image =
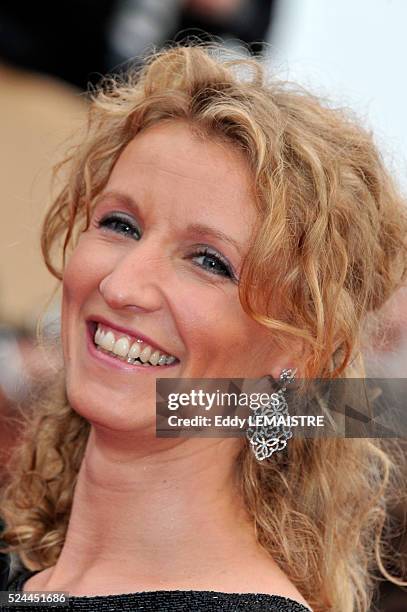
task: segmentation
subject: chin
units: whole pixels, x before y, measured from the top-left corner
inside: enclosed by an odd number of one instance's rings
[[[131,400],[123,394],[112,389],[108,393],[105,386],[101,388],[97,385],[75,384],[67,377],[67,396],[72,409],[91,424],[97,426],[101,426],[113,430],[126,432],[148,427],[156,427],[155,387],[152,394],[147,392],[137,394],[137,399]]]

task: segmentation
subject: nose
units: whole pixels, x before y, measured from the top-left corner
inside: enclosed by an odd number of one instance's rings
[[[101,281],[99,285],[99,291],[108,305],[113,309],[120,309],[124,308],[138,312],[152,312],[158,310],[162,307],[164,299],[163,288],[163,273],[165,265],[165,256],[161,255],[158,247],[147,243],[147,240],[137,243],[132,248],[121,254],[115,259],[109,272]]]

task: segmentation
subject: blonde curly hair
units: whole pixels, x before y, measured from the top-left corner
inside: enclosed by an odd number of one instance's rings
[[[46,216],[42,234],[42,250],[47,267],[61,281],[67,250],[74,248],[78,235],[88,227],[93,201],[106,184],[113,166],[126,145],[141,131],[160,121],[184,120],[204,134],[226,140],[245,154],[253,174],[260,225],[243,267],[239,291],[242,307],[251,317],[274,331],[274,337],[283,347],[288,339],[303,341],[305,377],[345,378],[359,357],[361,331],[368,312],[377,311],[407,278],[407,218],[404,204],[384,166],[371,137],[347,113],[325,106],[314,96],[289,84],[268,78],[260,62],[254,59],[224,59],[217,48],[202,46],[173,47],[151,55],[140,70],[120,78],[109,78],[92,97],[87,133],[61,167],[70,169],[63,187]],[[236,464],[242,492],[260,545],[270,553],[315,611],[366,612],[371,600],[377,567],[393,581],[384,568],[386,549],[383,534],[388,504],[397,473],[397,464],[375,439],[308,439],[294,438],[285,452],[259,464],[245,445]],[[4,551],[15,551],[28,569],[43,569],[55,564],[63,545],[76,481],[89,433],[89,424],[69,406],[62,371],[49,395],[42,397],[24,417],[23,433],[10,463],[0,508],[6,527],[2,537]],[[55,250],[63,255],[59,265],[54,262]]]

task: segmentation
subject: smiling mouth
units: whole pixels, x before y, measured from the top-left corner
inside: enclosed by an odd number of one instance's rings
[[[88,321],[88,325],[91,337],[96,350],[105,353],[110,357],[121,361],[131,365],[158,368],[167,367],[171,365],[176,365],[180,361],[174,356],[163,352],[159,350],[140,339],[131,337],[96,321]]]

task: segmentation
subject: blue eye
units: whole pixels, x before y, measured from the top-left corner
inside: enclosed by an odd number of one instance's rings
[[[195,265],[212,274],[228,278],[237,284],[238,280],[232,268],[228,261],[215,251],[212,251],[208,246],[198,247],[198,248],[189,258],[195,260],[200,260]],[[140,240],[142,236],[140,228],[135,224],[133,220],[122,214],[114,213],[106,216],[96,222],[97,227],[107,229],[121,235],[129,237],[136,240]]]
[[[196,260],[198,259],[202,262],[197,264],[205,270],[209,271],[210,273],[226,277],[231,279],[236,280],[231,268],[227,261],[223,259],[220,255],[215,252],[212,252],[208,247],[204,247],[199,249],[193,254],[192,258]]]
[[[98,224],[99,227],[104,227],[122,235],[129,236],[138,240],[141,238],[141,232],[139,228],[135,225],[133,221],[126,217],[126,216],[115,213],[108,216],[99,221]]]

